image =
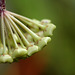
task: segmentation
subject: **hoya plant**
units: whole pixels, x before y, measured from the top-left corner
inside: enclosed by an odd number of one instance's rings
[[[41,21],[34,19],[30,19],[26,17],[20,15],[9,11],[7,10],[6,9],[5,4],[5,0],[0,0],[0,63],[11,63],[20,59],[24,59],[30,57],[28,56],[32,56],[35,53],[41,50],[42,50],[43,47],[47,45],[47,43],[51,41],[51,36],[53,35],[53,31],[56,27],[55,25],[51,23],[51,20],[45,19],[41,20]]]

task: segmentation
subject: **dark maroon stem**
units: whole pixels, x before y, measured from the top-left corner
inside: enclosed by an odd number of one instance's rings
[[[0,15],[1,13],[5,8],[5,0],[0,0]]]

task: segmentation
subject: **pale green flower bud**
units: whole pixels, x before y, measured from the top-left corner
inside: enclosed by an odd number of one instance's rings
[[[29,47],[28,50],[28,56],[30,56],[35,53],[38,52],[38,46],[32,45],[34,46]]]
[[[51,38],[49,37],[43,37],[42,39],[38,41],[39,50],[41,50],[46,44],[47,46],[47,43],[51,41]]]
[[[9,55],[1,55],[0,58],[0,63],[6,63],[7,62],[12,63],[13,61],[12,57]]]
[[[48,24],[45,30],[44,31],[44,35],[47,36],[52,36],[53,34],[53,32],[56,27],[54,24]]]
[[[51,21],[52,20],[45,19],[44,18],[41,22],[42,25],[46,25],[50,23]]]
[[[27,50],[23,48],[17,48],[19,49],[15,49],[12,55],[13,59],[18,57],[22,57],[26,55],[27,55]]]

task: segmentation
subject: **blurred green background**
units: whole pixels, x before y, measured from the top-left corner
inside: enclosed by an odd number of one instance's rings
[[[36,55],[41,55],[39,57],[43,56],[43,59],[47,61],[46,64],[45,68],[41,74],[38,75],[75,75],[75,0],[6,0],[7,5],[5,6],[7,6],[7,10],[9,10],[14,12],[25,16],[30,18],[34,18],[40,20],[45,18],[46,20],[46,18],[51,20],[56,26],[57,27],[55,31],[54,30],[54,35],[52,37],[52,41],[40,52],[38,53],[41,53]],[[10,68],[11,70],[15,69],[14,68],[12,69],[11,68],[13,67],[11,67],[12,63],[11,65],[7,64],[1,64],[0,67],[0,75],[6,75],[6,72],[8,68]],[[14,70],[15,74],[13,75],[21,75],[20,73],[16,74],[16,70],[15,72]],[[38,58],[37,60],[39,59],[38,56],[36,57]],[[26,74],[25,74],[23,75],[28,75]],[[35,56],[34,54],[33,56]],[[12,72],[14,71],[12,71],[10,71]],[[31,73],[30,75],[32,75]]]

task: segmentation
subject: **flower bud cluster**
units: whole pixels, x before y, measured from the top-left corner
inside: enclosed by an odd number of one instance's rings
[[[51,36],[53,35],[53,32],[56,27],[55,25],[51,23],[51,21],[47,19],[42,19],[44,20],[39,21],[35,19],[30,19],[28,18],[17,14],[6,10],[3,10],[5,11],[1,13],[1,22],[0,31],[1,29],[0,34],[0,63],[11,63],[20,59],[26,58],[33,55],[35,53],[41,50],[42,50],[42,48],[48,44],[48,42],[52,41],[51,40]]]

